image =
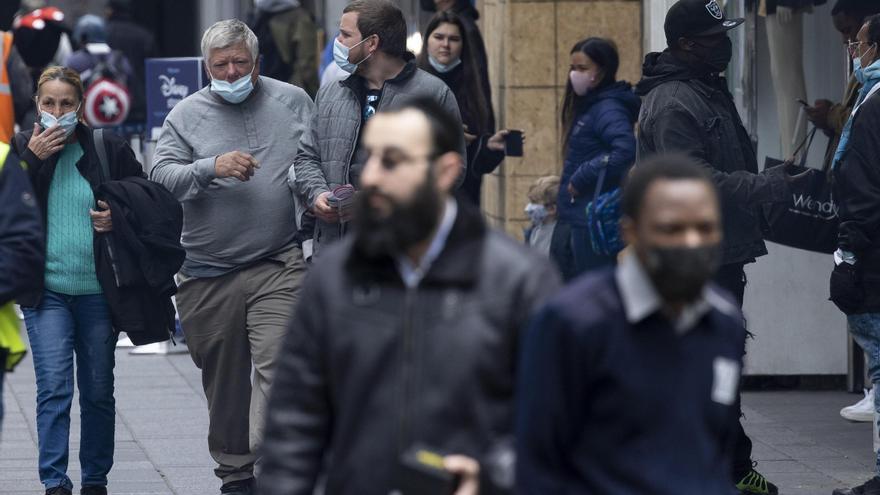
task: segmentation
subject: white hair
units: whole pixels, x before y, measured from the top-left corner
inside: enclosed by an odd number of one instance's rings
[[[208,28],[203,35],[201,42],[201,51],[206,63],[212,50],[227,48],[234,45],[244,43],[251,55],[253,60],[256,61],[258,56],[258,39],[251,29],[243,22],[237,19],[228,19],[217,22]]]

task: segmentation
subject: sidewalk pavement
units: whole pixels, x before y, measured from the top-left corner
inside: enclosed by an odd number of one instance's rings
[[[198,371],[187,354],[163,355],[129,355],[126,348],[117,351],[116,382],[117,423],[115,464],[110,476],[110,494],[115,495],[202,495],[219,493],[219,480],[213,476],[213,462],[207,451],[207,409]],[[870,423],[847,423],[838,416],[839,409],[858,400],[860,396],[839,392],[799,392],[753,392],[744,394],[745,426],[754,442],[754,458],[759,462],[758,469],[779,486],[782,495],[830,495],[833,488],[861,483],[872,474],[873,461]],[[6,411],[0,443],[0,492],[4,495],[43,494],[38,477],[35,420],[35,386],[31,361],[27,358],[7,379],[3,398]],[[72,413],[70,474],[78,494],[79,482],[78,442],[79,436],[79,414],[75,399]]]

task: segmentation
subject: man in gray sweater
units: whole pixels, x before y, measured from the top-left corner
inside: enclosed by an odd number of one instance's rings
[[[345,7],[340,23],[339,35],[334,42],[334,58],[337,65],[351,75],[346,80],[329,84],[319,90],[316,100],[317,108],[308,131],[303,137],[289,178],[301,200],[315,214],[314,251],[318,252],[322,246],[342,236],[346,228],[331,200],[335,188],[349,183],[357,189],[364,159],[358,156],[360,133],[367,120],[379,110],[395,110],[419,98],[430,98],[437,102],[461,125],[459,109],[454,95],[444,82],[417,67],[413,55],[406,50],[406,22],[400,9],[386,0],[355,0]],[[459,147],[461,156],[466,156],[464,133],[460,131]],[[463,169],[456,182],[459,187],[464,180],[465,174]]]
[[[238,19],[217,22],[204,33],[201,48],[212,84],[178,103],[166,119],[157,147],[150,178],[165,185],[184,205],[184,225],[182,242],[187,254],[179,279],[177,304],[191,357],[200,370],[209,410],[209,451],[218,465],[214,472],[222,481],[221,493],[248,494],[252,492],[256,446],[261,438],[266,397],[272,381],[276,351],[286,331],[289,315],[294,307],[305,268],[297,232],[294,199],[287,183],[287,173],[300,139],[314,111],[314,105],[303,89],[259,75],[258,44],[255,34]]]

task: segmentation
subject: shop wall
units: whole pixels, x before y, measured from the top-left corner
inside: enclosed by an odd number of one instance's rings
[[[559,173],[561,169],[559,116],[560,105],[569,71],[569,51],[577,40],[592,36],[609,37],[617,43],[621,56],[620,78],[631,81],[638,80],[642,56],[641,2],[633,0],[601,1],[557,1],[483,0],[478,5],[481,12],[481,26],[488,52],[494,104],[499,127],[525,130],[526,140],[523,158],[510,157],[492,174],[484,179],[483,208],[491,222],[521,239],[526,221],[523,209],[527,201],[526,192],[533,181],[539,177]]]
[[[745,310],[750,330],[756,334],[756,340],[749,343],[746,373],[762,375],[843,374],[847,369],[846,347],[847,339],[845,318],[828,300],[828,282],[833,263],[830,255],[817,254],[768,243],[769,254],[747,268],[748,283]],[[824,98],[839,102],[843,93],[846,77],[846,58],[840,35],[833,28],[830,15],[831,2],[804,16],[804,55],[808,101]],[[780,156],[780,150],[776,102],[771,79],[766,34],[763,23],[759,21],[757,28],[758,57],[757,62],[758,154],[760,164],[766,156]],[[820,168],[827,141],[819,132],[809,158],[809,165]]]

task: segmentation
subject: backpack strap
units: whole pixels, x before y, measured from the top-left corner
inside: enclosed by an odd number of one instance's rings
[[[602,167],[599,174],[595,188],[593,198],[591,204],[589,205],[592,210],[595,211],[597,202],[603,188],[606,175],[608,163],[610,158],[608,155],[604,155],[602,162]]]
[[[111,180],[111,177],[109,169],[109,161],[108,161],[106,149],[104,141],[104,128],[93,129],[93,134],[96,150],[100,164],[102,173],[102,183]]]

